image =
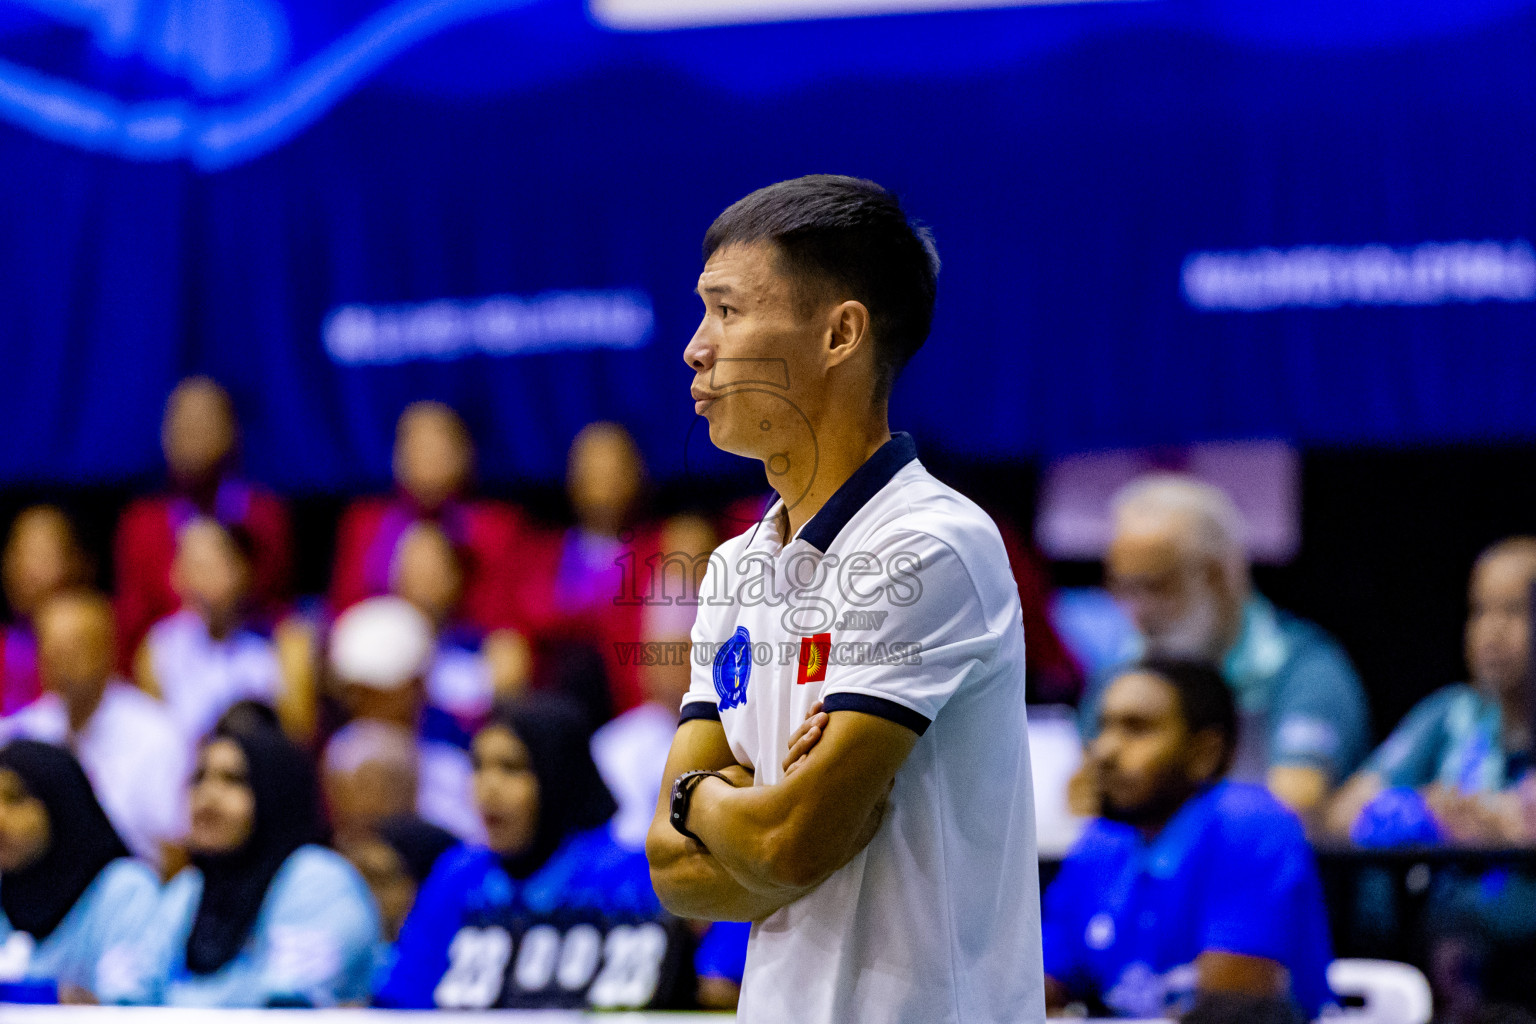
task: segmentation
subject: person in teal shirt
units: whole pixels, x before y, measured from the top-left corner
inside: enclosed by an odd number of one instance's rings
[[[366,1001],[381,927],[379,916],[364,880],[342,856],[320,845],[324,835],[315,772],[304,755],[283,735],[272,716],[239,704],[201,747],[190,797],[192,864],[168,883],[152,924],[134,1002],[181,1006],[240,1007],[332,1006]]]
[[[132,955],[155,908],[160,886],[150,867],[134,859],[106,817],[81,766],[68,750],[29,740],[16,740],[0,750],[0,999],[21,998],[23,989],[31,1002],[61,998],[70,1001],[113,1000],[125,961]]]
[[[1450,841],[1487,845],[1522,844],[1531,839],[1519,796],[1512,790],[1531,765],[1532,716],[1527,683],[1531,645],[1530,592],[1536,581],[1536,537],[1514,537],[1490,546],[1475,561],[1469,586],[1469,613],[1463,638],[1470,682],[1447,685],[1419,702],[1341,790],[1328,815],[1329,830],[1341,839],[1359,831],[1364,840],[1378,846],[1390,840],[1372,820],[1383,817],[1393,789],[1418,790],[1433,817],[1434,830]]]
[[[1496,543],[1478,555],[1471,574],[1464,646],[1469,681],[1443,687],[1419,702],[1341,790],[1326,818],[1333,837],[1370,848],[1429,843],[1478,847],[1527,847],[1536,841],[1536,775],[1531,774],[1532,718],[1528,677],[1532,647],[1530,594],[1536,582],[1536,537],[1514,537]],[[1479,1001],[1494,996],[1527,1006],[1536,994],[1528,969],[1530,944],[1536,939],[1536,877],[1527,869],[1447,866],[1437,869],[1424,899],[1422,923],[1439,999]],[[1400,927],[1395,882],[1384,872],[1367,872],[1359,878],[1351,928],[1369,938],[1396,935]]]
[[[1368,705],[1363,687],[1344,649],[1320,627],[1279,610],[1253,590],[1240,514],[1221,490],[1187,476],[1155,473],[1129,483],[1113,500],[1114,532],[1105,560],[1109,588],[1129,615],[1137,633],[1123,660],[1126,665],[1146,656],[1200,659],[1216,664],[1233,691],[1242,725],[1241,742],[1230,773],[1233,780],[1262,783],[1283,803],[1304,816],[1320,811],[1333,787],[1347,777],[1365,755],[1369,737]],[[1085,740],[1093,734],[1104,689],[1118,674],[1112,670],[1093,679],[1079,709]]]

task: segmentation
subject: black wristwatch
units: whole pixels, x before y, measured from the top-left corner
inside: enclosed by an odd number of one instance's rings
[[[694,770],[682,774],[674,782],[671,793],[670,808],[670,821],[674,828],[682,835],[704,845],[697,835],[690,831],[686,826],[693,791],[704,777],[716,777],[729,784],[729,780],[720,772],[709,770]]]

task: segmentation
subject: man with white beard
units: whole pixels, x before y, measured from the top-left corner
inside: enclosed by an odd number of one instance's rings
[[[1242,725],[1240,745],[1230,773],[1235,780],[1266,783],[1273,795],[1304,816],[1320,808],[1329,791],[1354,769],[1366,750],[1369,729],[1366,696],[1343,647],[1319,627],[1281,611],[1253,590],[1243,541],[1241,516],[1226,494],[1208,484],[1177,474],[1154,474],[1132,481],[1113,498],[1114,534],[1105,559],[1108,585],[1133,622],[1138,636],[1125,661],[1150,656],[1208,660],[1218,666],[1236,698]],[[1082,703],[1085,734],[1096,732],[1099,700],[1113,671],[1092,681]]]

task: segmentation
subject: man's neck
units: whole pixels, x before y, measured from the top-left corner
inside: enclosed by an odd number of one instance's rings
[[[1499,688],[1497,692],[1497,699],[1501,707],[1502,733],[1501,739],[1509,752],[1527,749],[1531,746],[1532,736],[1531,732],[1532,712],[1527,685],[1523,680],[1515,685]]]
[[[1251,592],[1245,590],[1237,599],[1235,605],[1227,609],[1220,624],[1220,634],[1210,661],[1220,668],[1234,651],[1243,637],[1246,620],[1246,613]]]
[[[174,479],[172,485],[205,514],[213,514],[216,510],[218,494],[223,478],[222,470],[214,469],[199,477]]]
[[[208,631],[210,638],[216,642],[221,642],[227,639],[234,633],[239,620],[238,610],[234,609],[215,610],[203,607],[200,612]]]
[[[806,461],[812,468],[810,475],[795,479],[792,473],[787,484],[780,484],[788,529],[785,540],[795,535],[831,498],[841,486],[892,437],[885,416],[881,416],[878,420],[842,434],[832,433],[817,437],[815,449]]]
[[[91,696],[80,696],[73,700],[65,698],[64,703],[69,722],[70,734],[77,734],[83,731],[99,708],[104,698],[106,686],[110,684],[105,684]]]

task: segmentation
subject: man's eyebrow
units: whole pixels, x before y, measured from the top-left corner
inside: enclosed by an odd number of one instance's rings
[[[703,297],[707,295],[728,295],[733,294],[733,290],[729,284],[711,284],[701,287],[696,287],[694,291],[696,295]]]

